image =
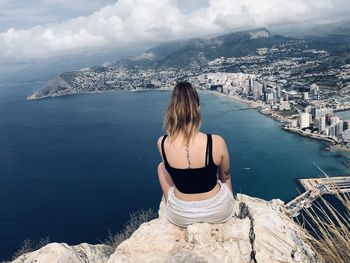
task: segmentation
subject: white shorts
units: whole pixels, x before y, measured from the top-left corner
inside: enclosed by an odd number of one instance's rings
[[[220,185],[220,191],[214,196],[208,199],[197,201],[183,201],[177,198],[174,192],[175,188],[171,187],[168,192],[168,199],[166,209],[167,217],[169,221],[176,225],[181,227],[185,227],[191,224],[200,222],[215,223],[222,223],[230,219],[233,215],[235,211],[235,201],[233,196],[227,184],[220,181],[218,181]]]

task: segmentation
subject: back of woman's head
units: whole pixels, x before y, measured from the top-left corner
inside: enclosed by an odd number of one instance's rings
[[[184,137],[184,143],[188,144],[195,134],[199,129],[201,121],[199,97],[194,87],[190,83],[186,82],[178,82],[173,90],[171,97],[165,116],[165,128],[171,140],[176,138],[181,133]]]

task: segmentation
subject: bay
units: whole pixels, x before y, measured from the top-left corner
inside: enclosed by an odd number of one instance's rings
[[[121,91],[97,94],[82,94],[35,101],[26,101],[25,97],[40,86],[43,82],[30,82],[16,85],[3,85],[0,92],[0,259],[8,259],[21,245],[24,239],[29,238],[33,240],[48,236],[51,241],[75,244],[82,242],[98,243],[106,237],[109,231],[116,234],[127,220],[130,213],[142,208],[158,208],[161,195],[156,169],[160,159],[156,144],[158,137],[166,132],[162,128],[164,114],[171,92],[133,92]],[[329,152],[324,149],[325,143],[283,131],[280,124],[252,109],[234,111],[234,109],[247,108],[245,104],[224,97],[211,95],[201,92],[202,132],[218,134],[225,138],[229,150],[234,191],[265,199],[279,198],[286,201],[298,194],[297,178],[317,177],[321,175],[314,163],[331,176],[349,175],[349,171],[342,161],[350,159],[349,152]]]

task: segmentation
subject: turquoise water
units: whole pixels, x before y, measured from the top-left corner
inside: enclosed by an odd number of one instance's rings
[[[343,111],[339,112],[335,112],[334,116],[335,115],[338,116],[342,119],[345,120],[349,120],[350,118],[350,111]]]
[[[160,158],[156,145],[157,138],[164,133],[162,129],[162,118],[171,93],[154,91],[137,93],[122,91],[99,94],[83,94],[28,102],[24,98],[43,83],[39,82],[8,86],[1,86],[0,94],[0,259],[6,259],[19,247],[24,239],[29,238],[35,240],[48,236],[51,241],[64,242],[71,244],[83,242],[98,243],[106,237],[109,230],[113,233],[119,231],[131,212],[143,208],[152,208],[157,209],[161,196],[156,170]],[[298,194],[296,178],[317,177],[322,173],[312,164],[315,163],[330,175],[337,176],[350,174],[343,161],[350,159],[349,152],[329,152],[323,149],[325,145],[321,141],[309,139],[280,129],[281,124],[259,113],[255,109],[221,112],[227,110],[246,108],[244,104],[226,98],[200,93],[201,105],[203,119],[202,132],[220,134],[226,141],[230,153],[232,178],[235,191],[266,199],[279,198],[286,201]]]

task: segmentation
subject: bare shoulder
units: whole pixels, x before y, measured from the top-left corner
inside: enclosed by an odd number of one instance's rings
[[[224,156],[227,156],[227,149],[225,141],[223,137],[219,135],[213,134],[212,133],[213,147],[213,155],[214,163],[218,164],[216,165],[221,165],[222,161]]]
[[[213,144],[214,142],[217,146],[218,145],[222,146],[226,144],[224,138],[221,136],[216,134],[212,134],[212,135]]]

